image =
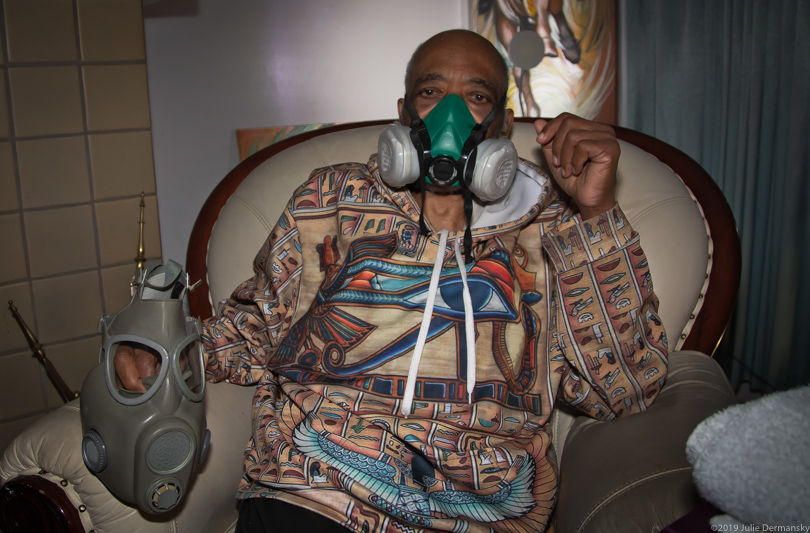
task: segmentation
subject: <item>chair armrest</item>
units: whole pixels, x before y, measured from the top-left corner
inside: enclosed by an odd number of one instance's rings
[[[736,398],[727,379],[716,361],[699,352],[685,351],[671,353],[667,384],[647,411],[604,423],[582,417],[577,420],[568,435],[560,461],[560,481],[558,505],[555,518],[558,532],[594,532],[659,531],[691,510],[700,500],[692,479],[692,468],[686,457],[686,441],[696,426],[710,415],[735,403]]]
[[[208,426],[211,431],[211,443],[208,455],[189,489],[187,496],[177,509],[162,515],[148,516],[121,502],[109,493],[101,482],[85,468],[81,455],[81,439],[80,399],[75,400],[42,418],[19,435],[6,450],[0,462],[0,512],[0,529],[7,533],[29,530],[19,522],[24,506],[58,510],[65,515],[66,531],[137,531],[144,533],[191,531],[223,533],[232,526],[237,516],[235,496],[241,474],[244,449],[251,431],[251,407],[254,388],[225,384],[208,384],[206,388],[206,413]],[[30,485],[46,488],[26,491],[42,497],[41,501],[14,501],[27,495],[25,488]]]

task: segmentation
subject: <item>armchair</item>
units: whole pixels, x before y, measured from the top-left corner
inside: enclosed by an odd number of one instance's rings
[[[604,423],[579,417],[556,407],[552,416],[553,444],[560,460],[560,486],[554,520],[557,532],[658,531],[692,509],[698,501],[685,451],[687,437],[701,420],[735,402],[734,394],[720,368],[709,356],[719,342],[733,307],[739,280],[740,251],[733,216],[719,189],[700,166],[677,149],[637,132],[617,127],[622,149],[617,194],[622,208],[641,235],[661,303],[660,314],[669,335],[670,367],[669,381],[650,410],[624,419]],[[209,455],[182,505],[156,521],[117,501],[85,467],[81,460],[79,399],[48,415],[18,436],[0,460],[0,529],[6,533],[23,531],[232,532],[236,518],[235,493],[242,467],[242,453],[250,431],[252,388],[220,384],[207,387],[207,416],[212,438]],[[251,263],[295,187],[316,167],[347,161],[365,161],[376,148],[376,138],[387,121],[339,125],[291,138],[261,150],[238,165],[213,191],[199,214],[190,241],[186,265],[193,281],[200,280],[202,285],[190,295],[191,313],[204,318],[212,314],[213,304],[228,296],[234,287],[252,274]],[[519,153],[524,158],[542,162],[530,121],[517,119],[512,136]]]

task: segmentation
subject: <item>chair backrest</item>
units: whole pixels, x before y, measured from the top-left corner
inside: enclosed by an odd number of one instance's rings
[[[622,150],[618,171],[617,198],[632,225],[640,234],[661,304],[660,314],[668,333],[670,349],[695,349],[711,354],[719,341],[733,309],[739,282],[740,252],[733,216],[719,189],[700,166],[680,151],[658,140],[631,130],[616,128]],[[215,303],[228,296],[237,285],[252,275],[252,260],[273,227],[295,188],[306,180],[314,168],[351,161],[365,162],[376,151],[378,135],[389,121],[347,124],[303,134],[261,150],[241,163],[221,181],[200,212],[191,236],[186,265],[193,281],[201,280],[203,285],[190,295],[192,313],[203,318],[210,316]],[[544,160],[535,140],[536,134],[530,121],[517,121],[511,137],[522,157],[542,164]]]

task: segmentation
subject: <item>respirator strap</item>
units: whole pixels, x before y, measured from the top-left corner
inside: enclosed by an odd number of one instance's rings
[[[469,138],[465,141],[458,164],[458,172],[461,177],[460,182],[463,194],[465,219],[466,223],[464,238],[464,250],[465,262],[469,263],[473,261],[472,254],[472,239],[471,230],[472,208],[472,192],[470,187],[472,180],[476,157],[475,151],[477,146],[481,141],[488,127],[483,124],[488,121],[491,122],[491,118],[492,112],[483,122],[475,126]]]
[[[472,240],[471,229],[472,207],[472,193],[470,189],[476,157],[476,148],[483,141],[487,131],[499,113],[505,112],[506,93],[499,101],[480,124],[476,124],[462,147],[461,155],[457,163],[457,170],[464,199],[464,208],[466,223],[464,239],[465,259],[467,263],[472,262]],[[407,93],[404,98],[404,106],[411,119],[410,136],[412,142],[418,153],[420,189],[422,205],[419,223],[421,235],[430,235],[424,219],[424,207],[426,199],[426,184],[427,166],[432,160],[430,135],[425,124],[416,111]]]
[[[426,184],[427,164],[431,157],[431,146],[430,137],[426,126],[416,111],[407,93],[404,98],[404,106],[411,119],[410,134],[411,141],[416,149],[419,153],[419,176],[421,200],[420,218],[419,220],[420,234],[427,236],[430,232],[427,227],[424,218],[424,207],[426,199]]]
[[[419,179],[421,192],[421,204],[419,224],[420,228],[420,234],[427,236],[430,234],[425,222],[424,217],[424,209],[426,198],[426,177],[422,174]]]
[[[471,233],[472,217],[472,193],[470,187],[473,176],[473,170],[475,166],[478,146],[483,141],[487,131],[500,111],[505,112],[504,108],[506,100],[506,93],[480,124],[476,124],[468,138],[464,143],[458,163],[458,169],[464,200],[464,208],[466,223],[464,238],[464,245],[465,263],[473,262],[472,251],[472,237]]]
[[[420,176],[426,176],[427,172],[427,165],[432,158],[431,153],[431,144],[430,135],[424,122],[419,116],[412,104],[407,93],[404,98],[404,106],[411,119],[410,132],[410,138],[419,155],[418,154]]]
[[[464,237],[464,245],[465,263],[469,263],[473,262],[472,251],[472,238],[471,229],[472,207],[472,194],[469,187],[464,186],[462,189],[464,200],[464,208],[466,223]],[[460,269],[464,267],[459,264]]]
[[[462,147],[459,163],[458,173],[461,177],[460,181],[465,185],[469,187],[472,183],[473,173],[476,161],[477,148],[483,141],[489,128],[499,113],[500,111],[505,113],[506,93],[496,104],[480,124],[476,124]]]

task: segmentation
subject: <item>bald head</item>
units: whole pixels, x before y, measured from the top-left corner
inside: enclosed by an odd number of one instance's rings
[[[477,59],[492,66],[498,79],[494,80],[497,84],[497,95],[499,99],[504,95],[508,86],[508,68],[503,58],[490,41],[476,32],[458,29],[445,31],[435,35],[419,45],[412,55],[407,66],[405,76],[405,86],[406,94],[412,94],[418,65],[427,57],[435,55],[441,57],[451,51],[460,49],[466,50],[475,55]]]
[[[508,70],[502,57],[488,40],[477,33],[465,30],[450,30],[433,36],[418,47],[408,65],[406,73],[406,97],[412,108],[407,113],[404,97],[398,100],[398,115],[401,122],[406,126],[411,124],[410,112],[414,111],[422,120],[446,95],[455,94],[462,99],[477,123],[481,125],[490,112],[495,111],[494,117],[487,131],[487,138],[510,134],[514,113],[503,104],[508,86]]]

